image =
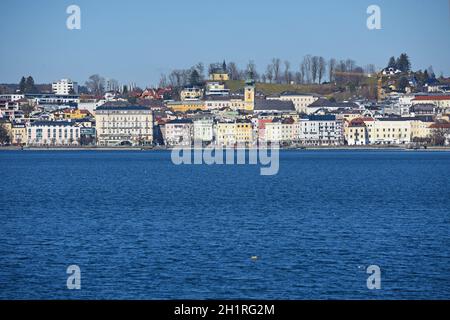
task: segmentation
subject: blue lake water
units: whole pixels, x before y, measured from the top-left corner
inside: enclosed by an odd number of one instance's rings
[[[1,151],[0,159],[0,299],[123,299],[450,299],[450,152],[358,151],[281,151],[280,170],[276,176],[260,176],[259,166],[191,165],[174,166],[168,152],[92,151]],[[74,263],[81,268],[81,290],[68,290],[66,268]],[[381,269],[381,290],[369,290],[366,285],[368,265],[378,265]]]

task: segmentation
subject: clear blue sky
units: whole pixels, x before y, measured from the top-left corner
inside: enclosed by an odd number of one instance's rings
[[[206,64],[223,60],[234,61],[243,67],[250,59],[254,60],[259,70],[264,70],[268,62],[274,57],[290,60],[293,68],[297,69],[304,54],[321,55],[327,58],[353,58],[360,66],[372,63],[379,67],[384,67],[389,57],[406,51],[411,58],[415,70],[433,65],[436,74],[450,75],[450,15],[449,0],[316,0],[312,1],[294,0],[228,0],[224,1],[208,0],[130,0],[126,1],[98,0],[38,0],[32,1],[0,0],[0,38],[2,43],[0,53],[0,83],[17,83],[22,75],[32,75],[37,83],[50,82],[67,76],[83,84],[88,76],[95,73],[126,83],[133,81],[142,87],[157,83],[161,73],[166,73],[175,68],[186,68],[200,61]],[[382,30],[369,31],[366,27],[366,8],[372,4],[380,5],[382,12]],[[67,30],[66,25],[66,7],[74,3],[81,7],[81,30]]]

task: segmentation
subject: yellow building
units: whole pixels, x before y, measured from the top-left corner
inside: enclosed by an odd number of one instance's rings
[[[55,119],[62,120],[76,120],[85,118],[91,115],[88,110],[74,109],[66,108],[68,109],[59,110],[55,112],[54,111]]]
[[[372,123],[374,119],[368,118],[356,118],[349,121],[350,122],[345,121],[344,126],[344,135],[345,141],[347,145],[365,145],[369,143],[369,136],[368,129],[366,123]]]
[[[375,120],[364,121],[367,129],[369,142],[371,144],[406,144],[411,142],[411,121],[407,119],[397,118],[389,119],[391,118],[383,118]]]
[[[248,146],[253,143],[253,127],[251,121],[247,120],[238,120],[235,122],[221,122],[217,123],[216,130],[216,141],[217,145],[225,147],[233,147],[237,145],[243,145]]]
[[[219,146],[223,147],[227,147],[234,146],[236,142],[236,123],[232,122],[218,122],[216,128],[216,144]]]
[[[25,124],[13,124],[11,130],[11,143],[17,145],[25,144],[27,141],[27,132]]]
[[[180,93],[180,97],[181,101],[198,100],[202,98],[203,96],[203,89],[195,86],[191,87],[185,87]]]
[[[228,81],[229,79],[229,74],[223,71],[216,71],[211,73],[209,78],[210,78],[211,81]]]
[[[242,144],[249,145],[253,142],[253,127],[251,121],[247,120],[238,120],[236,123],[236,141],[238,144]]]
[[[435,122],[431,121],[427,121],[415,120],[411,122],[411,136],[412,140],[417,139],[421,139],[428,138],[432,135],[432,130],[431,126]]]
[[[202,110],[202,111],[206,110],[206,106],[204,101],[176,101],[174,102],[169,102],[167,103],[167,107],[172,109],[175,112],[185,112],[189,111]]]

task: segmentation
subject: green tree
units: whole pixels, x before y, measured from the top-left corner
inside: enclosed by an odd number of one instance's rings
[[[19,89],[21,93],[25,93],[26,87],[26,80],[24,76],[23,76],[20,81],[19,85]]]
[[[28,76],[26,79],[25,84],[25,93],[37,93],[37,88],[36,88],[34,80],[32,76]]]
[[[396,60],[394,56],[392,56],[389,60],[388,64],[388,68],[397,68],[397,64]]]
[[[403,72],[409,72],[411,69],[411,63],[409,58],[407,54],[406,53],[402,53],[398,59],[397,68]]]
[[[197,70],[195,69],[191,71],[190,78],[190,85],[195,86],[195,85],[199,85],[200,81],[200,76]]]

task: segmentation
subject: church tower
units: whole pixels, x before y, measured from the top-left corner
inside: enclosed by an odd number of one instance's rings
[[[244,94],[245,110],[252,111],[254,110],[255,96],[255,81],[252,79],[247,79],[245,85]]]

